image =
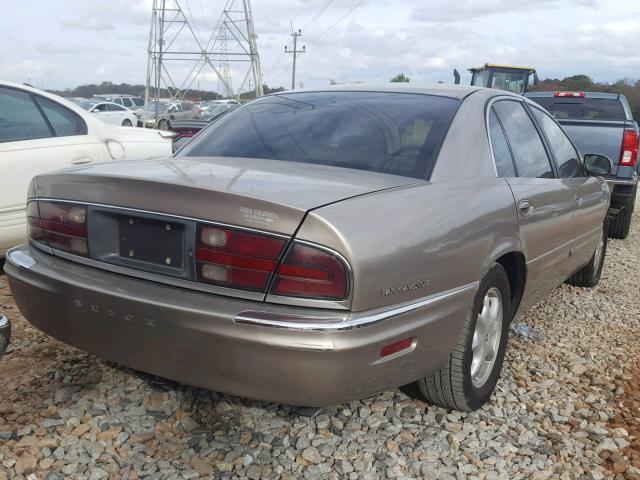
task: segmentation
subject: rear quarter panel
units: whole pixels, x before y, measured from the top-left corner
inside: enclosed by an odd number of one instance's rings
[[[493,260],[508,252],[521,250],[518,234],[518,226],[512,193],[503,178],[426,182],[417,185],[392,189],[354,198],[315,210],[308,214],[296,237],[330,247],[344,255],[353,270],[353,311],[367,310],[410,302],[440,292],[478,282]],[[402,286],[413,282],[424,282],[426,286],[385,296],[384,291],[396,286]]]

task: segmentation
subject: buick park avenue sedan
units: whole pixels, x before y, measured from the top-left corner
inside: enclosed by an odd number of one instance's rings
[[[381,390],[415,382],[428,401],[453,409],[472,410],[489,400],[501,371],[511,320],[568,278],[575,285],[594,286],[599,280],[606,248],[607,183],[597,175],[607,174],[611,163],[605,156],[581,156],[551,115],[525,98],[501,91],[459,86],[435,86],[427,88],[358,88],[291,92],[268,96],[234,110],[205,129],[174,158],[93,165],[37,176],[28,191],[29,243],[9,252],[5,268],[15,300],[26,318],[38,328],[64,342],[114,362],[196,386],[262,400],[308,406],[326,406],[372,395]]]

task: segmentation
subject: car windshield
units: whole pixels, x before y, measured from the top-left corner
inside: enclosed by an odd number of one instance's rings
[[[284,94],[266,97],[236,109],[223,116],[182,151],[180,156],[246,157],[328,165],[421,178],[425,178],[434,162],[445,135],[459,105],[459,100],[431,95],[375,92],[313,92]]]
[[[593,120],[618,121],[626,121],[626,116],[622,103],[616,98],[590,98],[586,97],[580,98],[554,97],[531,97],[529,98],[539,104],[549,111],[552,115],[558,119]]]

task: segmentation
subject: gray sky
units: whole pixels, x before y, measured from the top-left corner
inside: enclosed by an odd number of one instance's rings
[[[308,51],[299,58],[298,78],[306,87],[325,86],[331,78],[341,82],[385,82],[399,72],[404,72],[414,81],[452,81],[452,68],[466,73],[466,68],[488,62],[535,66],[541,78],[552,78],[584,73],[599,81],[612,81],[625,77],[640,78],[640,0],[363,0],[252,0],[254,17],[265,82],[271,86],[290,86],[291,56],[283,53],[284,44],[291,46],[291,20],[296,29],[308,25],[301,38]],[[104,81],[144,83],[151,7],[152,0],[21,0],[4,9],[0,37],[0,79],[22,82],[30,81],[40,87],[57,89]],[[192,12],[201,38],[207,37],[207,26],[214,26],[225,0],[182,0],[180,4]],[[209,73],[200,79],[201,88],[216,90],[217,83]],[[338,20],[360,3],[359,7],[336,25]]]

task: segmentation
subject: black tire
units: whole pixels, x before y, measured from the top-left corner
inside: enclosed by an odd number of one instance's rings
[[[494,263],[480,283],[475,297],[473,306],[466,319],[465,324],[458,338],[456,345],[445,366],[430,376],[418,380],[417,384],[421,393],[428,402],[451,410],[474,411],[489,401],[501,373],[508,337],[509,327],[511,320],[511,290],[507,274],[501,265]],[[502,319],[500,336],[495,360],[488,373],[487,379],[481,385],[475,386],[472,378],[471,367],[473,358],[472,345],[479,314],[483,306],[485,298],[490,290],[500,292],[502,311]]]
[[[132,125],[132,122],[130,120],[126,119],[125,119],[122,124],[122,126],[129,127],[133,126]]]
[[[580,287],[593,287],[597,285],[600,279],[606,255],[608,235],[605,233],[610,231],[609,223],[607,218],[605,218],[602,228],[601,243],[600,247],[601,251],[599,255],[598,254],[597,248],[590,260],[589,263],[582,268],[567,280],[569,284]]]
[[[624,239],[628,236],[635,204],[637,187],[634,187],[632,194],[628,197],[624,198],[621,202],[614,199],[611,205],[617,208],[623,208],[616,216],[612,218],[609,224],[608,234],[609,238]]]
[[[160,130],[166,131],[170,130],[170,126],[167,120],[162,119],[162,120],[159,121],[158,124],[157,128]]]
[[[609,228],[608,235],[611,238],[620,239],[624,239],[628,236],[630,228],[632,218],[633,210],[633,205],[626,205],[622,211],[621,211],[611,220]]]

